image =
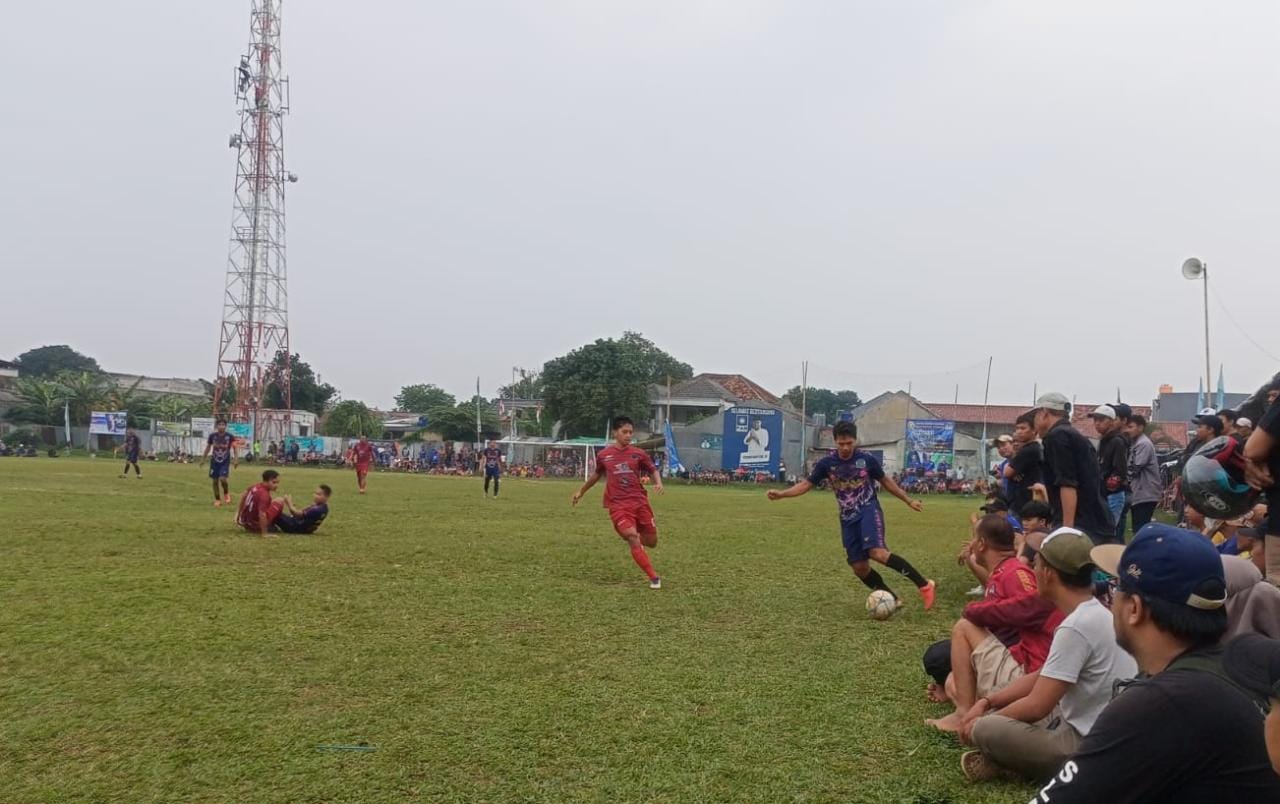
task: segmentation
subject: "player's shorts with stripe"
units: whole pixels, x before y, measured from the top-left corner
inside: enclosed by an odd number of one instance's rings
[[[636,529],[638,533],[645,535],[657,534],[655,518],[651,508],[646,499],[632,502],[611,503],[608,508],[610,517],[616,531],[620,534],[632,527]]]
[[[856,521],[842,521],[841,526],[843,547],[844,546],[849,564],[868,561],[871,549],[886,549],[883,512],[878,509],[867,511]]]
[[[209,473],[209,477],[213,479],[224,479],[228,477],[230,471],[231,463],[230,459],[222,461],[211,461]]]

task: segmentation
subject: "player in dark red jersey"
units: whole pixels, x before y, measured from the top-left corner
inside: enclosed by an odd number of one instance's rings
[[[140,469],[138,463],[140,453],[141,441],[134,428],[128,427],[126,433],[123,448],[125,455],[126,462],[122,473],[119,477],[123,478],[127,477],[129,469],[132,465],[138,479],[141,479]]]
[[[572,503],[575,507],[586,492],[592,488],[602,476],[607,480],[603,503],[608,510],[616,532],[629,546],[634,561],[647,575],[651,589],[661,589],[661,579],[652,566],[645,548],[656,546],[658,537],[655,521],[642,480],[646,476],[651,478],[654,490],[661,495],[664,491],[661,476],[646,452],[631,446],[634,429],[633,421],[623,415],[614,419],[612,424],[615,443],[605,448],[598,454],[596,473],[572,496]]]
[[[357,442],[350,449],[348,460],[354,464],[359,491],[362,495],[366,493],[367,479],[371,464],[375,458],[375,447],[368,441],[367,436],[361,436]]]
[[[229,473],[234,464],[238,466],[234,436],[227,432],[227,423],[225,419],[217,419],[215,426],[215,432],[210,434],[200,463],[211,456],[209,476],[212,482],[215,507],[233,502],[229,491]]]
[[[492,480],[494,499],[498,497],[500,481],[502,472],[502,451],[494,440],[489,440],[487,448],[482,451],[481,457],[483,462],[484,478],[484,492],[487,496]]]
[[[246,490],[241,499],[236,522],[247,531],[254,532],[263,537],[270,537],[276,535],[271,532],[273,524],[280,515],[285,503],[283,499],[272,500],[271,494],[279,486],[279,472],[269,469],[262,472],[262,481]]]

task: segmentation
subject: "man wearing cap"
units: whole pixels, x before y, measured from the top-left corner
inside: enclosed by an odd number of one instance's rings
[[[1273,773],[1262,737],[1263,714],[1254,698],[1230,680],[1222,667],[1219,641],[1227,629],[1225,580],[1221,560],[1211,544],[1198,534],[1159,523],[1150,523],[1125,547],[1110,545],[1095,547],[1091,555],[1099,568],[1117,577],[1111,613],[1118,645],[1132,655],[1147,678],[1127,685],[1100,714],[1077,750],[1033,799],[1044,804],[1151,802],[1170,804],[1217,802],[1256,804],[1280,802],[1280,776]]]
[[[1089,537],[1076,529],[1060,528],[1039,541],[1035,564],[1038,593],[1066,616],[1055,631],[1045,664],[1038,672],[1021,677],[1004,688],[978,700],[966,715],[961,737],[978,748],[962,755],[961,766],[970,782],[993,778],[1007,770],[1034,781],[1045,781],[1073,753],[1111,699],[1114,683],[1138,675],[1135,660],[1117,645],[1110,612],[1093,596],[1093,544]]]
[[[1129,456],[1129,443],[1123,433],[1123,424],[1112,405],[1103,404],[1094,409],[1090,416],[1100,437],[1098,448],[1099,463],[1104,495],[1109,512],[1116,523],[1116,541],[1123,543],[1124,521],[1124,511],[1129,490],[1128,472]]]
[[[1069,423],[1071,402],[1061,393],[1047,393],[1037,399],[1035,409],[1035,428],[1043,443],[1044,460],[1043,473],[1056,525],[1075,528],[1089,535],[1096,544],[1116,543],[1115,523],[1102,496],[1102,482],[1097,452],[1089,441]]]
[[[1253,431],[1253,422],[1248,418],[1242,416],[1236,419],[1235,426],[1235,430],[1234,434],[1237,440],[1242,443],[1247,442]]]
[[[993,471],[996,478],[1001,495],[1005,500],[1009,500],[1009,487],[1006,470],[1015,451],[1012,436],[1008,434],[1003,434],[993,439],[993,446],[1002,460]]]
[[[1223,663],[1228,676],[1238,685],[1262,699],[1269,701],[1270,709],[1264,723],[1264,739],[1269,759],[1275,772],[1280,775],[1280,641],[1249,633],[1228,643],[1224,652]]]

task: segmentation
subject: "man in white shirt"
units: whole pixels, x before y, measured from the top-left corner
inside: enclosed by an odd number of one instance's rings
[[[1093,596],[1093,543],[1086,534],[1071,528],[1060,528],[1044,538],[1034,559],[1039,595],[1051,602],[1067,616],[1056,629],[1044,667],[985,698],[979,699],[965,717],[961,736],[979,750],[964,753],[961,766],[967,778],[976,782],[1012,773],[1037,782],[1052,776],[1077,747],[1111,699],[1115,682],[1137,676],[1138,669],[1134,658],[1117,645],[1111,613]]]
[[[757,419],[753,423],[752,428],[743,440],[746,447],[746,455],[754,457],[761,456],[768,452],[769,438],[769,432],[762,427],[762,421]]]

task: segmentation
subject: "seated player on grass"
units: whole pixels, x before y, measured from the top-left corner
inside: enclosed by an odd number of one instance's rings
[[[254,532],[263,537],[276,536],[271,531],[274,522],[280,516],[285,501],[281,499],[272,500],[271,494],[279,487],[279,472],[269,469],[262,472],[262,481],[250,487],[242,496],[239,506],[236,523],[247,531]]]
[[[1075,750],[1111,698],[1115,683],[1138,675],[1135,660],[1117,645],[1110,612],[1093,596],[1093,544],[1089,537],[1076,529],[1061,528],[1036,543],[1035,571],[1039,596],[1053,604],[1065,617],[1055,632],[1043,667],[976,701],[964,718],[961,739],[977,747],[960,758],[963,774],[971,781],[982,781],[1011,773],[1039,783],[1050,777]]]
[[[817,462],[810,477],[784,490],[771,490],[766,493],[769,500],[798,497],[827,481],[838,502],[843,545],[848,563],[854,573],[867,587],[892,593],[899,609],[904,605],[868,561],[874,561],[900,573],[916,586],[926,611],[934,606],[936,585],[917,571],[903,556],[891,553],[886,544],[884,516],[877,494],[878,485],[916,512],[922,511],[921,502],[913,499],[884,471],[880,462],[873,454],[857,449],[857,428],[854,422],[840,421],[832,429],[837,450]]]
[[[931,684],[928,693],[933,701],[950,699],[957,709],[947,717],[925,721],[942,731],[958,732],[962,724],[962,719],[979,697],[988,697],[1023,675],[1039,670],[1046,658],[1054,629],[1063,615],[1039,596],[1034,572],[1018,560],[1014,552],[1014,532],[1006,517],[1000,514],[989,514],[979,522],[972,550],[977,559],[990,573],[984,600],[968,604],[953,628],[949,646],[952,670],[942,690]]]
[[[283,499],[284,507],[288,509],[288,513],[281,513],[275,518],[274,526],[283,533],[306,535],[314,534],[329,513],[328,502],[332,493],[331,487],[326,484],[320,484],[313,493],[312,504],[299,512],[290,496],[286,495]]]

